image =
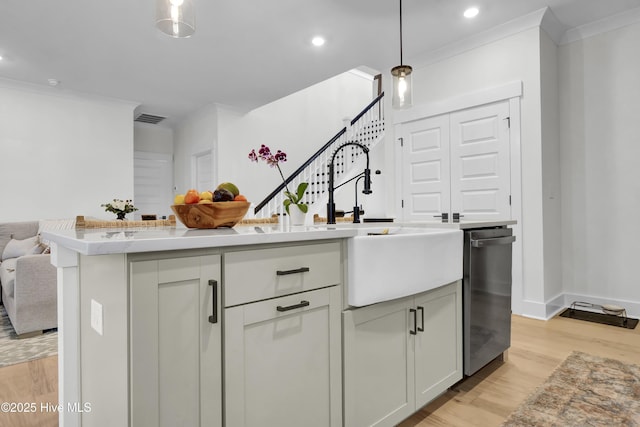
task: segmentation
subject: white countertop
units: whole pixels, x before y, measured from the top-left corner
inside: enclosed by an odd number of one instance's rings
[[[221,247],[320,240],[352,237],[357,235],[359,228],[379,227],[377,228],[410,227],[463,229],[514,225],[515,221],[478,221],[474,222],[446,223],[437,222],[419,223],[341,223],[333,225],[320,224],[312,226],[285,226],[278,224],[242,225],[231,228],[208,229],[166,228],[88,229],[46,231],[42,233],[44,238],[70,250],[86,255],[97,255],[121,253],[129,253]]]
[[[337,228],[329,226],[300,226],[284,227],[268,225],[250,225],[230,228],[207,229],[167,228],[109,229],[65,230],[42,232],[43,237],[61,246],[85,255],[96,255],[204,248],[211,248],[231,246],[318,240],[351,237],[358,233],[354,228]]]

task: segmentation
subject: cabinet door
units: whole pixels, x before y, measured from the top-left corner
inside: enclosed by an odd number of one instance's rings
[[[398,126],[398,134],[402,141],[402,196],[404,203],[403,216],[406,221],[433,221],[435,215],[449,212],[450,204],[450,183],[449,116],[443,115],[415,121]]]
[[[462,378],[462,320],[461,281],[456,282],[415,297],[415,303],[417,318],[418,332],[415,336],[415,366],[416,408],[420,408],[432,400]]]
[[[413,315],[409,310],[412,306],[413,298],[406,298],[401,300],[373,305],[355,310],[348,310],[343,313],[344,325],[344,358],[345,426],[351,427],[372,426],[393,426],[409,416],[415,411],[414,394],[414,373],[412,341],[409,331],[414,330]]]
[[[325,288],[233,307],[225,309],[225,425],[235,427],[340,426],[342,417],[341,370],[341,328],[340,317],[341,301],[340,286]]]
[[[132,262],[130,266],[131,276],[130,286],[131,300],[131,425],[136,427],[145,426],[222,426],[221,333],[220,319],[209,319],[215,310],[220,313],[220,298],[213,292],[219,292],[215,283],[220,280],[220,256],[208,256]]]

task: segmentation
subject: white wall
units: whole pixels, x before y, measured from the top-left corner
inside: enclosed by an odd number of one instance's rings
[[[211,104],[191,116],[182,123],[176,131],[174,135],[174,178],[175,194],[183,194],[189,189],[195,187],[195,172],[193,162],[194,155],[208,151],[212,151],[214,165],[215,163],[215,153],[218,137],[218,106]],[[211,189],[198,189],[200,191],[209,190]],[[215,174],[215,166],[213,169]]]
[[[134,123],[134,150],[139,151],[166,154],[173,155],[173,129],[156,125],[140,123]]]
[[[640,23],[632,25],[560,47],[560,101],[562,152],[561,162],[563,195],[562,214],[563,283],[566,293],[589,297],[588,301],[599,303],[597,297],[628,307],[635,306],[635,316],[640,315],[640,286],[636,267],[640,250],[640,181],[640,121],[637,116],[640,109],[640,92],[638,42],[640,38]]]
[[[256,204],[263,200],[281,181],[279,174],[262,162],[258,164],[252,163],[248,160],[248,154],[253,148],[258,149],[263,143],[275,151],[279,149],[287,153],[288,161],[281,165],[285,177],[293,172],[316,151],[333,137],[344,125],[343,118],[353,119],[372,99],[372,81],[353,73],[347,72],[254,110],[228,124],[220,134],[218,149],[219,180],[235,182],[248,199]]]
[[[547,305],[545,318],[552,315],[562,306],[553,305],[552,301],[563,293],[562,272],[562,243],[561,202],[562,198],[561,173],[560,135],[558,69],[558,46],[545,32],[541,31],[540,45],[541,63],[542,157],[542,182],[544,269],[544,300]]]
[[[112,214],[106,213],[100,204],[109,202],[114,198],[133,198],[133,116],[134,104],[60,94],[56,92],[21,86],[0,82],[0,221],[11,221],[66,218],[73,218],[78,214],[107,218]]]

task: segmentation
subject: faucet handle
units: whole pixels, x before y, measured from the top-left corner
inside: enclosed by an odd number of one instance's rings
[[[372,193],[371,186],[371,172],[369,168],[364,169],[364,183],[363,194],[370,194]]]

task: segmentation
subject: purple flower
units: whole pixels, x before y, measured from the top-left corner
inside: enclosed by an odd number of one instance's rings
[[[248,158],[251,160],[249,161],[258,162],[258,157],[254,149],[253,148],[249,154]]]
[[[271,152],[270,148],[263,143],[259,149],[257,155],[255,149],[252,149],[248,156],[251,161],[258,162],[258,159],[262,159],[271,167],[277,166],[278,164],[287,160],[287,156],[285,152],[278,150],[275,154]]]
[[[286,157],[287,156],[286,153],[285,153],[280,150],[278,150],[274,157],[277,162],[284,162],[287,160]]]
[[[271,152],[268,146],[266,146],[263,144],[262,144],[260,149],[259,150],[259,156],[264,159],[266,160],[271,156]]]

